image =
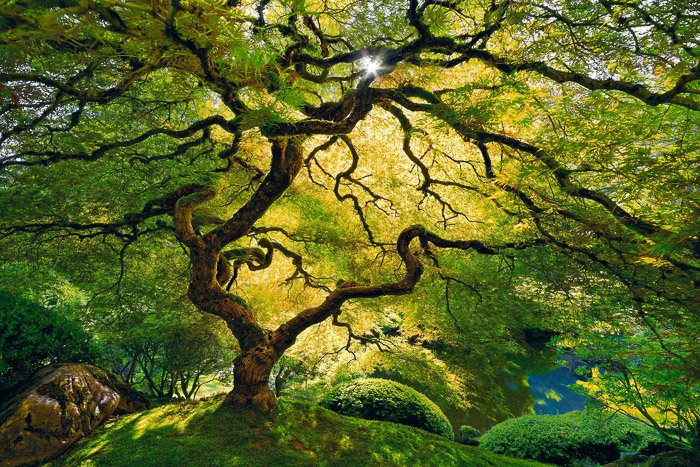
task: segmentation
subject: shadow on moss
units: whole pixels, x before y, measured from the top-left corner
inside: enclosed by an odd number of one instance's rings
[[[274,413],[268,416],[249,410],[232,409],[220,405],[221,399],[217,398],[199,403],[171,404],[134,415],[123,417],[97,431],[62,458],[51,465],[158,466],[308,465],[468,465],[472,466],[503,465],[538,465],[530,462],[507,458],[456,443],[420,430],[392,423],[369,421],[341,416],[320,407],[301,402],[282,399]]]

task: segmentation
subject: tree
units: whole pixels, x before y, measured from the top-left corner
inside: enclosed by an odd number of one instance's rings
[[[667,351],[661,347],[652,332],[648,328],[629,329],[629,326],[618,325],[614,331],[599,329],[595,332],[590,329],[583,331],[579,337],[586,344],[580,346],[579,355],[584,358],[592,356],[596,362],[593,377],[581,387],[591,399],[603,406],[641,420],[658,431],[669,445],[690,449],[697,449],[700,438],[700,414],[698,410],[700,395],[698,388],[697,365],[692,368],[684,368],[687,362],[697,358],[697,346],[674,333],[668,333],[667,326],[654,328],[665,334],[664,343],[670,347],[675,355],[669,356]]]
[[[266,383],[275,364],[305,329],[327,320],[348,331],[348,342],[381,343],[356,331],[339,316],[359,299],[411,294],[427,266],[447,291],[470,286],[443,265],[459,254],[492,256],[508,264],[524,249],[547,249],[624,286],[640,318],[698,319],[692,304],[698,269],[696,171],[698,90],[698,11],[692,2],[577,2],[389,0],[363,2],[283,0],[62,1],[16,0],[0,6],[1,158],[4,238],[103,240],[117,251],[119,285],[130,245],[152,241],[178,248],[166,235],[172,234],[190,257],[189,299],[200,310],[222,318],[241,346],[227,403],[271,410],[276,399]],[[273,314],[274,329],[267,329],[259,318],[267,314],[238,293],[245,267],[262,280],[283,267],[276,259],[280,255],[293,264],[290,278],[316,290],[301,310]],[[294,223],[295,203],[329,221],[326,225]],[[335,248],[334,267],[323,267],[321,247]],[[317,278],[310,268],[338,273],[336,281]],[[304,247],[310,255],[301,255],[290,243]]]
[[[132,313],[111,327],[111,332],[104,336],[105,358],[112,370],[130,384],[143,383],[152,395],[159,397],[183,397],[187,399],[194,398],[202,385],[215,380],[225,383],[231,379],[232,362],[235,356],[232,340],[212,315],[192,314],[190,310],[164,311],[145,310],[140,313]]]

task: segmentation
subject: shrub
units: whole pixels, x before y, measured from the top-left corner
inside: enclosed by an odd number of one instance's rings
[[[90,342],[90,336],[75,322],[68,319],[52,308],[48,308],[0,288],[0,394],[21,383],[40,367],[49,363],[62,362],[83,362],[92,360],[94,352]]]
[[[575,411],[560,415],[533,415],[511,419],[496,425],[484,434],[479,441],[479,446],[490,451],[516,457],[563,465],[572,465],[575,461],[588,459],[601,464],[608,463],[618,459],[622,451],[639,451],[650,445],[661,442],[659,435],[652,429],[640,422],[618,414],[611,415],[589,411]]]
[[[389,421],[419,428],[453,439],[454,435],[449,421],[436,404],[424,395],[405,385],[393,381],[373,378],[354,380],[340,385],[331,390],[323,399],[321,404],[329,409],[341,414],[365,419]]]

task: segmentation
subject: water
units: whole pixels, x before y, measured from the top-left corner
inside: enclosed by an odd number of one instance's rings
[[[581,379],[570,368],[561,364],[554,349],[542,347],[533,349],[527,356],[512,359],[511,366],[500,373],[497,384],[503,391],[504,399],[479,401],[479,409],[463,410],[450,410],[446,414],[456,431],[462,425],[470,425],[483,432],[497,423],[509,418],[533,414],[557,414],[583,409],[586,403],[586,398],[566,387]]]
[[[561,366],[544,374],[534,374],[528,375],[528,380],[532,394],[535,399],[534,412],[537,414],[559,414],[582,409],[586,403],[586,399],[583,395],[576,393],[566,386],[573,384],[579,379],[570,368]]]

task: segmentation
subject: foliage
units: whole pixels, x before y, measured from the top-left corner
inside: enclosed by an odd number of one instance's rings
[[[459,429],[460,439],[463,444],[474,445],[479,445],[478,439],[483,435],[480,431],[473,427],[468,425],[462,425]]]
[[[479,446],[483,449],[516,457],[563,465],[571,465],[587,459],[603,464],[617,460],[621,451],[639,451],[652,445],[661,443],[662,439],[654,430],[636,420],[617,414],[607,414],[585,410],[558,415],[533,415],[511,419],[496,425],[484,434],[479,440]]]
[[[452,428],[448,420],[436,404],[424,395],[405,385],[389,380],[374,378],[357,379],[333,388],[322,400],[322,405],[340,414],[375,420],[389,421],[419,428],[453,439],[454,435]]]
[[[358,354],[357,359],[340,365],[336,372],[329,378],[331,384],[335,385],[359,378],[378,378],[395,381],[410,387],[425,395],[444,411],[466,408],[466,389],[460,378],[454,371],[459,369],[447,365],[432,352],[424,348],[405,344],[395,339],[395,345],[386,353],[373,348],[369,348]]]
[[[306,361],[289,356],[285,356],[279,360],[273,369],[270,382],[274,389],[275,394],[278,398],[284,389],[301,379],[301,377],[309,375],[311,371],[307,362]]]
[[[185,404],[170,404],[137,414],[119,418],[115,423],[80,442],[74,450],[49,465],[58,466],[88,463],[97,466],[186,464],[191,466],[274,465],[342,465],[363,466],[380,465],[403,466],[408,465],[453,466],[537,466],[535,462],[509,458],[455,443],[424,431],[401,425],[342,416],[313,404],[283,398],[270,418],[255,412],[242,412],[221,406],[220,398]]]
[[[11,256],[5,257],[3,254],[2,258],[7,260],[0,264],[0,288],[12,293],[26,298],[49,308],[57,307],[64,314],[70,318],[78,321],[82,324],[88,324],[80,319],[84,314],[86,301],[84,292],[73,284],[56,270],[36,263],[14,261]]]
[[[646,326],[632,326],[628,324],[616,328],[601,326],[582,329],[575,339],[568,339],[581,359],[592,362],[592,369],[586,369],[588,380],[579,384],[582,392],[603,407],[635,417],[658,431],[667,443],[683,449],[697,449],[700,445],[700,386],[697,371],[700,362],[696,342],[686,340],[684,336],[695,334],[691,332],[681,332],[674,324],[662,325],[655,324],[652,329]],[[697,323],[681,323],[681,326],[694,327]]]
[[[460,380],[434,389],[450,400],[455,385],[476,405],[478,397],[502,398],[492,384],[508,353],[518,352],[517,335],[524,326],[575,332],[577,327],[615,325],[642,317],[641,326],[694,343],[698,337],[697,321],[698,245],[698,92],[698,8],[689,0],[631,2],[373,0],[369,2],[264,0],[60,1],[20,0],[0,3],[0,256],[50,272],[85,293],[88,326],[101,336],[125,315],[164,310],[194,314],[196,308],[223,320],[240,345],[235,383],[243,400],[257,387],[269,409],[275,401],[266,384],[277,362],[302,337],[320,355],[384,344],[385,306],[405,318],[405,325],[390,337],[400,345],[425,346]],[[692,358],[672,358],[665,379],[697,380]],[[672,383],[650,405],[676,400]],[[321,332],[313,339],[305,332],[319,323]],[[645,381],[647,394],[659,381]]]
[[[648,467],[693,467],[697,465],[697,451],[691,452],[684,450],[677,450],[673,451],[665,452],[656,455],[648,465]]]
[[[90,362],[96,358],[96,352],[90,337],[79,324],[65,317],[60,309],[46,307],[12,292],[0,288],[0,393],[21,383],[40,367],[47,364],[59,362]]]
[[[113,332],[104,338],[105,357],[114,372],[131,384],[145,385],[154,397],[183,397],[187,399],[195,397],[202,385],[214,380],[225,384],[230,382],[235,352],[231,339],[221,328],[221,324],[207,315],[171,312],[148,312],[141,314],[134,313],[115,323]]]

